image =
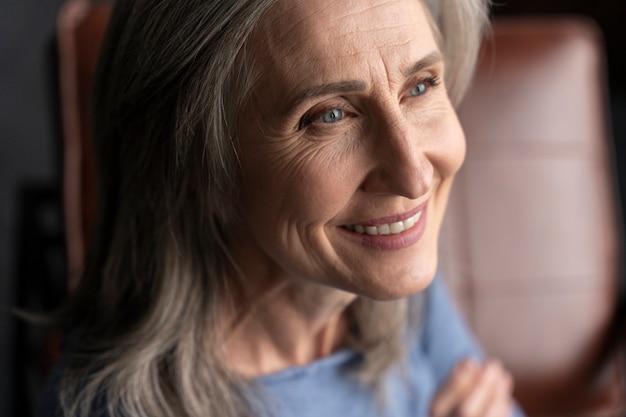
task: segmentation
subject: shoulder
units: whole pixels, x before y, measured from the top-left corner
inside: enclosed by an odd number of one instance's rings
[[[41,392],[36,405],[35,417],[64,417],[61,407],[60,402],[60,393],[61,381],[66,370],[75,347],[74,339],[73,335],[65,336],[62,354],[59,360],[48,376],[43,389]]]
[[[63,412],[60,401],[62,388],[62,381],[76,349],[77,332],[73,331],[65,339],[62,355],[60,359],[48,376],[44,387],[39,396],[35,410],[34,417],[79,417],[75,415],[67,415]],[[105,407],[102,403],[98,402],[89,413],[89,417],[110,417]]]

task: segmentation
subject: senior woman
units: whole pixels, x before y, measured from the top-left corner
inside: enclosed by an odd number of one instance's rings
[[[464,138],[454,110],[469,80],[486,17],[485,0],[117,0],[95,82],[94,132],[99,184],[99,213],[84,278],[64,317],[71,332],[66,354],[50,385],[42,416],[60,409],[65,416],[186,416],[191,417],[282,416],[459,416],[496,417],[520,414],[511,400],[512,379],[497,361],[482,358],[436,275],[437,238],[452,180],[464,159]]]

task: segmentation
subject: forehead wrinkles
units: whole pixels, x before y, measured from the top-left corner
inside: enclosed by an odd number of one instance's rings
[[[370,0],[350,0],[343,2],[328,0],[309,0],[306,4],[300,0],[278,0],[253,33],[246,52],[251,59],[255,91],[263,96],[267,103],[289,94],[301,87],[318,83],[338,82],[347,79],[374,79],[401,82],[407,65],[433,49],[433,34],[427,19],[428,14],[419,0]]]
[[[387,1],[354,1],[342,2],[323,0],[281,0],[276,3],[261,24],[260,32],[256,39],[263,39],[270,50],[278,51],[282,57],[292,57],[301,55],[303,50],[313,51],[317,50],[326,54],[339,54],[350,55],[389,45],[405,44],[411,41],[411,35],[415,34],[412,15],[421,5],[420,0],[414,0],[412,9],[408,10],[406,1],[391,0]]]

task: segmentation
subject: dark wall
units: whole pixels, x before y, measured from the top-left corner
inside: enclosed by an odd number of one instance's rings
[[[17,278],[20,270],[20,258],[42,266],[42,261],[21,249],[25,235],[22,228],[25,208],[34,208],[34,204],[22,204],[25,196],[39,196],[55,190],[57,170],[55,160],[55,124],[52,116],[50,84],[49,46],[55,23],[56,12],[61,0],[0,0],[0,416],[18,416],[18,384],[15,379],[17,369],[16,354],[25,352],[16,350],[16,322],[8,311],[17,304],[17,291],[24,281]],[[58,230],[58,220],[54,214],[54,208],[49,205],[40,212],[38,220],[52,229]]]

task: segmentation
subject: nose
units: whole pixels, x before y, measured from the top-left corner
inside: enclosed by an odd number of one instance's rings
[[[369,145],[368,156],[371,162],[371,168],[361,187],[364,191],[369,193],[397,195],[412,199],[416,199],[427,193],[432,185],[434,173],[434,167],[429,159],[418,129],[402,116],[376,124],[376,128],[371,130],[371,137],[366,141]]]

